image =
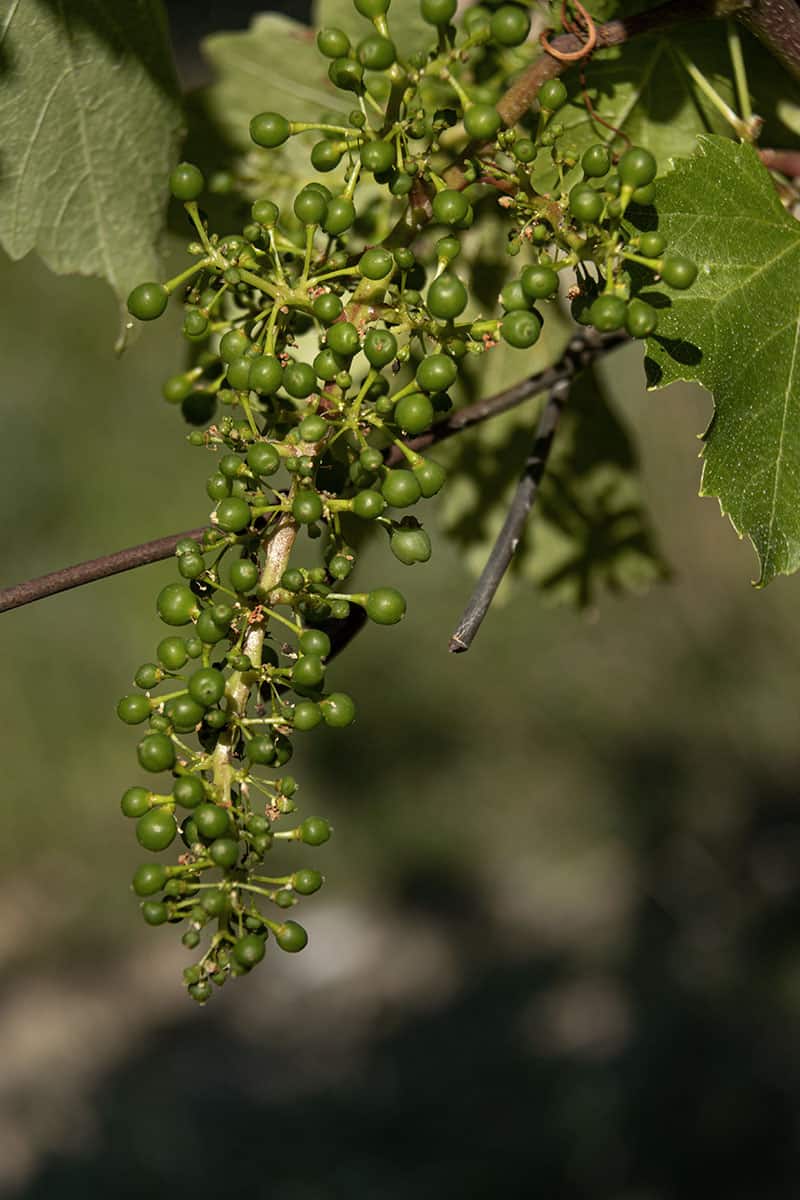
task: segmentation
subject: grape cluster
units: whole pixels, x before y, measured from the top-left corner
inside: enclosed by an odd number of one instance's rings
[[[656,329],[657,310],[637,295],[630,264],[651,269],[673,287],[690,287],[697,268],[666,250],[659,232],[638,233],[625,217],[629,205],[652,206],[657,166],[647,150],[631,147],[616,162],[605,144],[590,147],[577,162],[553,118],[568,97],[560,80],[547,82],[518,130],[505,128],[496,104],[531,30],[527,8],[514,3],[468,9],[461,30],[453,28],[456,0],[421,0],[422,15],[434,30],[431,47],[401,62],[388,25],[389,0],[354,0],[357,11],[371,23],[356,46],[340,29],[321,29],[316,40],[335,89],[356,101],[352,113],[308,124],[269,111],[254,115],[249,128],[254,144],[270,151],[294,137],[320,135],[309,151],[312,170],[337,178],[330,188],[315,178],[300,188],[286,213],[267,196],[256,199],[239,233],[214,234],[197,204],[206,184],[196,165],[180,163],[169,181],[193,225],[192,264],[168,283],[143,282],[129,295],[128,311],[142,322],[160,317],[174,291],[184,300],[183,333],[190,346],[191,366],[164,382],[163,394],[194,426],[189,442],[217,457],[205,489],[214,508],[202,539],[181,541],[175,550],[178,580],[157,595],[157,615],[172,630],[135,674],[136,692],[121,699],[117,712],[125,723],[146,726],[137,751],[142,771],[172,778],[164,792],[133,785],[121,799],[143,849],[159,854],[181,841],[177,863],[148,862],[132,881],[148,924],[186,923],[183,943],[193,950],[212,921],[215,927],[201,959],[184,972],[189,994],[202,1004],[228,977],[246,973],[264,957],[268,935],[287,952],[305,947],[306,931],[280,913],[322,885],[322,874],[307,866],[285,875],[263,875],[265,857],[279,840],[319,846],[330,837],[330,824],[316,815],[282,828],[296,811],[297,781],[284,773],[296,738],[318,726],[347,727],[356,717],[352,698],[327,686],[328,659],[357,607],[378,625],[394,625],[405,616],[405,599],[395,588],[348,591],[361,524],[384,530],[393,556],[408,566],[429,560],[431,543],[419,517],[405,511],[440,491],[446,474],[434,458],[419,454],[408,441],[431,432],[452,407],[450,393],[468,359],[504,344],[523,351],[536,343],[563,269],[574,270],[573,315],[603,331],[623,328],[641,338]],[[459,265],[462,232],[498,203],[508,222],[508,251],[530,260],[502,291],[497,312],[475,312]],[[296,566],[293,554],[300,533],[321,544],[319,566]],[[546,194],[535,186],[542,163],[555,170],[560,185]]]

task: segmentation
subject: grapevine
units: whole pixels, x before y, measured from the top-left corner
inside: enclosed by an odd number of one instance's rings
[[[291,953],[307,945],[306,931],[286,913],[323,885],[323,874],[303,861],[287,874],[272,874],[265,863],[281,841],[315,849],[332,835],[328,821],[301,808],[299,783],[286,771],[298,740],[321,725],[344,730],[356,719],[355,701],[330,680],[333,656],[363,619],[388,627],[402,621],[407,605],[402,593],[377,581],[367,590],[350,590],[362,528],[382,529],[392,555],[406,566],[429,561],[432,545],[421,515],[447,482],[443,466],[411,445],[453,419],[451,392],[469,360],[488,354],[520,354],[521,367],[554,309],[564,271],[575,276],[569,295],[574,320],[604,336],[649,337],[658,326],[658,310],[640,293],[658,279],[681,291],[693,285],[698,267],[671,249],[658,231],[641,232],[631,216],[656,212],[658,163],[646,148],[632,145],[616,156],[600,141],[575,158],[557,118],[568,96],[560,79],[546,79],[522,119],[506,124],[497,102],[513,71],[513,52],[530,36],[530,10],[518,3],[468,10],[456,25],[456,0],[422,0],[421,12],[431,31],[430,46],[402,60],[392,37],[390,0],[354,0],[365,34],[355,45],[341,29],[321,29],[316,40],[331,82],[353,108],[346,120],[293,121],[290,114],[257,112],[249,125],[254,145],[270,151],[313,133],[309,167],[321,176],[340,171],[342,184],[306,183],[283,212],[269,194],[256,198],[240,233],[213,232],[200,206],[206,185],[201,169],[187,161],[173,170],[169,185],[191,221],[190,266],[165,282],[143,281],[128,296],[129,313],[143,323],[161,317],[172,295],[181,298],[192,365],[165,381],[162,394],[195,426],[188,441],[214,459],[205,490],[214,507],[207,528],[175,546],[178,579],[159,591],[155,609],[168,630],[118,706],[120,720],[143,729],[136,752],[143,773],[170,779],[164,790],[132,785],[121,799],[143,849],[156,854],[180,845],[175,862],[142,864],[132,880],[146,923],[181,925],[183,945],[201,955],[183,974],[190,996],[205,1004],[216,985],[248,972],[265,957],[268,941]],[[476,310],[459,266],[463,234],[489,209],[503,216],[507,252],[521,264],[491,311]],[[544,162],[557,182],[544,191],[536,180]],[[319,547],[317,566],[304,566],[306,540]]]

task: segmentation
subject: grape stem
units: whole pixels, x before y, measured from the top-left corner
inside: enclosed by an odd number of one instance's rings
[[[520,391],[527,382],[529,390],[514,402],[520,403],[529,396],[548,388],[549,396],[538,421],[532,445],[505,521],[459,623],[449,642],[450,653],[463,653],[469,649],[483,621],[520,541],[526,520],[535,501],[546,466],[561,414],[566,403],[574,376],[598,355],[619,344],[625,335],[614,334],[604,339],[588,330],[572,339],[558,364],[517,386]],[[472,408],[483,409],[483,415],[475,414],[475,420],[485,419],[487,406],[491,406],[491,416],[513,405],[511,396],[504,407],[500,407],[502,393]],[[465,409],[454,416],[463,420],[469,410]]]
[[[405,443],[406,450],[419,451],[455,435],[461,431],[519,405],[530,397],[547,389],[561,378],[569,377],[581,366],[585,366],[597,356],[609,352],[627,340],[624,334],[598,335],[589,329],[579,331],[570,342],[563,356],[556,364],[498,393],[456,411],[430,431]],[[205,526],[163,537],[65,568],[0,590],[0,613],[12,610],[59,593],[145,565],[171,557],[178,542],[184,539],[202,539]],[[387,465],[394,466],[404,458],[404,452],[394,445],[388,452]],[[274,549],[284,551],[282,543],[288,535],[285,531]],[[356,630],[364,623],[360,619],[356,623]]]

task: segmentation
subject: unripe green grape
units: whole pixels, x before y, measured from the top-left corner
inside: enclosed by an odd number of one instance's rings
[[[296,217],[302,224],[312,226],[321,224],[325,219],[327,211],[327,200],[319,191],[310,187],[306,187],[298,193],[294,200],[293,209]]]
[[[322,712],[318,704],[312,701],[302,701],[295,705],[293,716],[293,720],[294,728],[301,732],[306,732],[315,728],[322,720]]]
[[[492,15],[490,24],[491,34],[495,41],[502,45],[511,47],[520,45],[527,39],[531,25],[530,18],[527,11],[516,4],[503,4]]]
[[[364,169],[374,174],[379,174],[389,171],[395,163],[396,152],[394,147],[391,143],[378,139],[363,143],[359,152],[362,165]]]
[[[254,202],[251,208],[251,213],[252,217],[255,222],[268,228],[274,227],[277,223],[280,215],[278,207],[273,201],[264,198]]]
[[[345,360],[331,349],[327,348],[318,353],[315,357],[312,364],[316,376],[326,382],[334,381],[344,366]]]
[[[136,837],[142,847],[152,852],[158,852],[167,848],[173,841],[177,833],[177,827],[173,815],[163,808],[153,808],[138,819],[136,830]]]
[[[164,381],[162,388],[162,396],[169,403],[175,404],[180,403],[190,395],[193,389],[193,381],[191,377],[185,374],[179,374],[171,377]]]
[[[241,474],[242,468],[242,460],[237,454],[231,453],[223,455],[219,463],[219,471],[227,478],[233,478]]]
[[[175,761],[175,748],[170,738],[164,733],[148,733],[137,746],[137,754],[140,765],[146,770],[155,773],[171,769]]]
[[[141,909],[144,920],[148,925],[155,926],[161,925],[167,921],[169,917],[169,911],[166,905],[157,901],[147,901],[142,904]]]
[[[396,338],[390,331],[375,328],[371,328],[366,335],[364,343],[365,356],[372,367],[379,369],[385,366],[395,358],[397,354],[398,346]]]
[[[646,186],[655,179],[657,172],[657,163],[653,155],[645,148],[633,146],[622,155],[617,168],[619,177],[624,185],[634,188]]]
[[[558,274],[553,268],[546,265],[527,266],[523,271],[520,278],[521,285],[526,295],[532,300],[548,298],[558,290]]]
[[[173,785],[172,794],[175,802],[187,809],[194,809],[205,799],[205,789],[201,780],[195,775],[184,775],[178,777]]]
[[[572,188],[569,194],[569,205],[571,213],[582,223],[596,222],[602,214],[604,204],[602,196],[589,185],[584,183],[579,183]]]
[[[316,390],[316,378],[312,367],[307,363],[292,361],[285,368],[283,374],[283,386],[289,395],[297,399],[305,399]]]
[[[398,623],[406,613],[406,603],[404,598],[398,590],[390,587],[374,589],[368,593],[366,604],[366,611],[369,619],[378,624],[389,625]]]
[[[381,280],[390,273],[394,266],[393,256],[389,251],[381,247],[372,247],[364,252],[359,260],[358,269],[363,277],[372,280]]]
[[[528,138],[520,138],[514,144],[512,151],[513,156],[522,164],[527,164],[533,162],[537,154],[537,148],[534,142]]]
[[[421,497],[421,486],[415,474],[408,470],[400,468],[388,471],[382,483],[381,491],[386,503],[393,507],[406,507],[414,504]]]
[[[203,718],[204,712],[203,707],[190,697],[185,696],[174,698],[166,703],[165,714],[176,731],[182,733],[194,731]]]
[[[224,334],[220,341],[219,354],[223,361],[228,364],[244,356],[251,346],[250,340],[245,332],[240,329],[231,329]]]
[[[151,712],[150,702],[146,697],[139,694],[134,694],[122,698],[117,705],[117,715],[124,723],[132,725],[139,724],[148,718]]]
[[[432,354],[423,359],[416,370],[416,382],[421,389],[426,392],[444,392],[455,382],[457,374],[457,368],[453,359],[443,354]]]
[[[698,268],[694,262],[683,256],[673,254],[664,257],[660,269],[660,273],[665,282],[671,287],[677,290],[684,290],[692,286],[697,276]]]
[[[280,387],[283,381],[283,369],[278,359],[272,355],[261,355],[249,360],[249,373],[247,387],[261,394],[270,395],[275,393]]]
[[[448,272],[444,272],[429,285],[426,301],[426,305],[431,315],[439,319],[449,321],[459,316],[467,306],[468,296],[465,287],[456,276]]]
[[[531,302],[524,290],[520,280],[511,280],[503,289],[500,295],[500,302],[504,310],[508,312],[515,311],[529,310]]]
[[[444,236],[436,241],[436,252],[438,260],[449,263],[455,260],[461,252],[461,244],[457,237],[453,236]]]
[[[179,558],[178,563],[179,573],[185,578],[190,580],[199,578],[203,573],[205,569],[205,563],[203,557],[199,554],[185,554]]]
[[[185,312],[183,327],[183,332],[188,336],[194,338],[202,337],[208,330],[208,317],[196,309],[190,309]]]
[[[123,815],[129,818],[139,818],[150,809],[150,794],[146,789],[139,787],[131,787],[126,790],[121,799],[120,805]]]
[[[188,691],[193,700],[204,708],[208,708],[217,703],[225,693],[225,678],[222,672],[212,667],[202,667],[193,672],[188,681]]]
[[[446,481],[447,472],[440,464],[430,459],[426,459],[413,468],[413,474],[419,484],[421,496],[427,499],[437,494]]]
[[[332,728],[343,728],[348,726],[354,721],[356,714],[355,704],[350,696],[344,693],[337,692],[329,694],[318,703],[326,725]]]
[[[127,305],[129,313],[140,321],[147,321],[156,319],[162,315],[167,306],[169,294],[162,284],[155,282],[148,282],[139,285],[128,295]]]
[[[366,69],[378,71],[385,71],[395,63],[397,55],[395,45],[391,40],[379,34],[375,33],[367,36],[359,44],[357,50],[358,57]]]
[[[132,881],[133,890],[137,895],[142,897],[155,894],[163,889],[168,877],[166,868],[162,864],[152,863],[146,863],[137,868]]]
[[[441,224],[455,225],[462,221],[467,214],[469,203],[463,193],[454,189],[444,189],[435,195],[432,202],[432,211],[434,220]]]
[[[265,955],[266,950],[264,937],[251,933],[239,938],[233,946],[233,956],[240,965],[249,969],[261,962]]]
[[[176,636],[171,636],[160,640],[156,650],[157,656],[165,668],[172,671],[177,671],[187,662],[188,654],[185,641],[181,638]]]
[[[149,690],[156,686],[162,677],[162,673],[157,665],[152,663],[147,663],[141,665],[137,670],[134,677],[134,682],[136,686],[145,690]]]
[[[338,236],[350,229],[356,218],[356,212],[353,202],[345,196],[336,196],[329,201],[325,218],[323,222],[323,227],[326,232],[334,236]]]
[[[199,833],[204,838],[211,840],[226,836],[229,831],[231,822],[228,810],[218,805],[210,803],[203,803],[194,810],[193,819]],[[201,902],[206,908],[205,899]]]
[[[243,356],[233,360],[228,364],[226,380],[227,386],[235,390],[248,390],[250,385],[249,383],[252,361],[249,357]]]
[[[328,76],[332,84],[340,90],[358,93],[363,90],[363,67],[360,62],[346,57],[340,57],[330,62],[328,70]]]
[[[528,349],[538,340],[542,326],[541,317],[534,311],[513,311],[506,314],[500,325],[500,333],[506,343],[513,348],[520,349]]]
[[[182,162],[175,167],[171,173],[169,179],[170,189],[174,197],[184,202],[196,200],[204,189],[205,181],[202,173],[197,166],[188,162]]]
[[[210,499],[216,500],[220,500],[230,495],[231,491],[231,484],[229,480],[218,471],[208,478],[206,485],[206,492]]]
[[[567,91],[560,79],[553,79],[545,82],[538,90],[537,99],[541,109],[550,112],[557,112],[567,102]]]
[[[216,510],[217,522],[220,528],[228,532],[238,533],[247,528],[251,521],[251,513],[250,508],[246,501],[236,496],[231,496],[220,501]]]
[[[377,473],[383,464],[383,453],[375,447],[367,446],[361,453],[359,457],[360,466],[367,472],[371,474]]]
[[[309,895],[313,894],[319,890],[323,883],[323,877],[319,872],[311,869],[306,868],[296,871],[292,877],[291,885],[296,892],[301,895]]]
[[[645,207],[650,206],[654,203],[656,195],[656,186],[654,182],[647,184],[635,189],[632,195],[632,200],[638,205]]]
[[[320,685],[324,677],[325,669],[320,658],[312,654],[301,656],[294,665],[291,676],[293,684],[305,688],[312,688]]]
[[[346,33],[335,27],[327,27],[320,30],[317,35],[317,45],[320,52],[323,56],[333,59],[347,56],[350,48],[350,40]]]
[[[494,105],[488,104],[476,103],[466,110],[464,117],[464,124],[467,134],[473,139],[483,141],[491,141],[499,131],[502,125],[502,120]]]
[[[156,605],[157,611],[162,620],[168,625],[179,626],[188,624],[199,611],[197,600],[188,587],[182,584],[173,583],[165,586],[160,592],[157,598]]]
[[[239,858],[239,843],[232,838],[218,838],[213,841],[209,848],[209,855],[216,866],[226,870],[235,866]]]
[[[327,344],[335,353],[345,358],[350,358],[356,353],[360,345],[360,341],[357,329],[350,321],[343,321],[329,327],[327,335]]]
[[[339,297],[332,293],[325,293],[315,298],[312,305],[312,310],[315,317],[324,324],[330,324],[337,320],[343,310],[343,306]]]
[[[352,510],[360,519],[371,520],[381,515],[385,506],[385,501],[379,493],[372,489],[365,489],[357,494],[353,499]]]
[[[297,493],[292,504],[292,512],[296,521],[301,524],[310,524],[320,519],[323,512],[323,507],[321,499],[317,493],[309,490],[304,490]]]
[[[276,757],[275,740],[267,734],[256,734],[245,745],[246,754],[250,762],[265,765],[273,762]]]
[[[311,151],[310,160],[314,169],[320,172],[328,172],[333,170],[340,164],[344,151],[344,144],[324,139],[315,144]]]
[[[262,112],[251,119],[249,127],[250,137],[255,144],[265,148],[275,148],[286,142],[290,135],[290,126],[286,118],[279,114],[272,112]]]
[[[332,830],[328,822],[323,818],[311,816],[305,819],[300,826],[301,834],[301,840],[306,844],[314,846],[322,845],[329,840]]]
[[[299,648],[303,654],[313,654],[323,658],[327,657],[331,650],[331,642],[329,636],[322,630],[310,628],[303,631],[299,638]]]
[[[413,393],[402,398],[397,404],[394,411],[394,420],[404,432],[413,436],[420,434],[428,430],[434,422],[434,410],[429,398],[422,393]]]
[[[390,547],[393,555],[406,566],[429,561],[431,554],[431,545],[429,535],[421,528],[401,528],[393,531],[390,541]]]
[[[273,474],[279,469],[281,460],[278,452],[272,444],[264,442],[256,442],[249,447],[247,453],[247,463],[251,470],[258,476],[268,476]]]
[[[301,438],[305,442],[316,442],[324,438],[328,431],[329,427],[324,418],[317,414],[308,414],[301,422],[298,428]]]
[[[650,304],[636,298],[628,303],[625,323],[625,327],[630,335],[637,338],[644,338],[650,336],[656,329],[658,322],[658,313]]]
[[[304,928],[296,922],[286,921],[275,932],[275,939],[280,948],[287,952],[293,953],[302,951],[308,943],[308,935]]]
[[[598,178],[606,176],[611,166],[611,156],[607,146],[600,143],[591,146],[582,154],[581,163],[584,174],[589,177]]]
[[[207,645],[213,645],[222,640],[225,635],[225,630],[221,629],[214,620],[210,611],[206,610],[200,613],[196,623],[196,632],[201,641]]]
[[[622,328],[625,323],[627,311],[627,306],[625,301],[622,297],[605,294],[597,297],[592,304],[589,313],[591,322],[600,332],[610,332]]]
[[[451,22],[457,10],[458,5],[457,0],[421,0],[420,8],[422,17],[425,22],[432,25],[445,25]]]
[[[373,21],[376,17],[384,16],[388,12],[390,5],[390,0],[353,0],[354,6],[357,12],[364,17]]]
[[[302,591],[304,584],[304,577],[300,570],[293,568],[289,568],[283,574],[280,581],[280,586],[285,589],[294,593]]]

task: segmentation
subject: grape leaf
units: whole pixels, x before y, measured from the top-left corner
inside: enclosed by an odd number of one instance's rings
[[[724,22],[689,22],[664,33],[638,37],[623,45],[597,53],[585,70],[588,91],[597,114],[626,133],[633,142],[644,145],[665,165],[669,158],[686,157],[694,150],[697,136],[704,133],[731,134],[724,118],[686,73],[679,54],[686,54],[732,107],[736,107]],[[763,145],[786,146],[796,142],[793,126],[800,98],[800,89],[753,36],[741,32],[754,111],[764,118]],[[565,128],[565,143],[579,153],[593,142],[616,142],[613,131],[593,122],[582,97],[578,72],[574,69],[564,76],[570,92],[570,101],[559,113],[558,120]]]
[[[100,5],[88,0],[11,0],[0,20],[0,113],[4,118],[3,169],[0,179],[0,242],[14,260],[35,249],[54,272],[101,276],[123,297],[141,278],[158,277],[161,267],[156,250],[164,225],[168,193],[168,174],[176,159],[182,122],[164,15],[160,0],[118,0],[112,5]]]
[[[640,591],[669,573],[654,541],[639,490],[636,457],[625,428],[610,406],[596,373],[587,369],[576,379],[561,421],[535,506],[502,589],[507,591],[509,577],[533,582],[547,601],[584,607],[595,602],[598,589]],[[465,433],[436,449],[436,455],[450,470],[449,480],[440,502],[440,518],[448,535],[460,546],[464,560],[475,575],[481,571],[501,527],[532,440],[536,422],[545,399],[540,396]]]
[[[715,412],[705,438],[701,495],[716,496],[738,533],[750,537],[761,561],[761,586],[780,573],[792,573],[800,567],[800,224],[784,210],[770,176],[751,147],[716,137],[702,137],[696,155],[680,163],[660,182],[657,198],[660,229],[668,239],[669,248],[692,257],[701,267],[693,288],[679,293],[659,283],[653,300],[662,304],[657,335],[648,341],[647,374],[650,387],[662,387],[677,379],[697,380],[714,396]]]

